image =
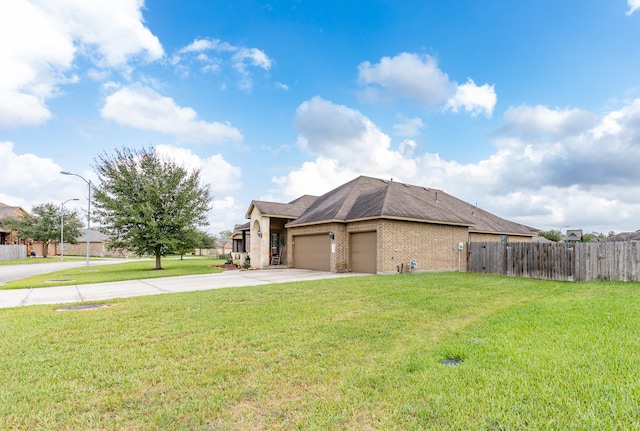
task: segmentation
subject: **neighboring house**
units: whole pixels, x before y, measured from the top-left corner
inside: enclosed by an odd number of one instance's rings
[[[250,224],[249,222],[242,224],[236,224],[234,227],[233,233],[231,237],[232,243],[232,259],[242,259],[250,249],[250,235],[249,237]]]
[[[231,253],[232,249],[232,239],[230,238],[224,238],[220,239],[216,238],[215,241],[217,255],[227,255]]]
[[[583,231],[581,229],[578,229],[574,230],[567,230],[567,231],[563,239],[565,243],[573,243],[582,242],[583,235]]]
[[[90,256],[96,256],[103,257],[107,255],[115,256],[124,255],[132,255],[127,253],[120,253],[116,251],[108,251],[106,245],[108,238],[106,235],[96,230],[90,229],[89,232],[89,252]],[[65,238],[64,253],[66,255],[77,255],[81,256],[86,255],[87,245],[87,229],[82,229],[81,234],[76,240],[76,244],[70,244]]]
[[[615,242],[636,241],[640,241],[640,230],[638,230],[634,232],[623,232],[602,240],[602,241],[611,242]]]
[[[21,207],[17,206],[10,206],[0,202],[0,245],[7,245],[16,244],[20,242],[24,244],[26,239],[19,240],[15,232],[11,231],[3,225],[4,220],[8,217],[23,217],[30,214]]]
[[[466,267],[466,243],[473,241],[518,241],[531,242],[538,230],[503,219],[438,190],[368,177],[361,176],[319,197],[305,195],[287,204],[252,200],[246,215],[249,220],[251,266],[264,269],[272,264],[283,264],[292,267],[338,272],[391,273],[400,270],[455,270]]]
[[[532,238],[532,242],[537,243],[557,243],[542,236],[535,236]]]

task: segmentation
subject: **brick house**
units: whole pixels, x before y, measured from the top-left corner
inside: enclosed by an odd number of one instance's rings
[[[490,241],[531,242],[538,230],[496,216],[439,190],[369,177],[361,176],[319,197],[305,195],[287,204],[261,201],[252,201],[246,215],[249,220],[251,266],[263,269],[275,263],[292,267],[337,272],[392,273],[399,271],[440,271],[466,269],[466,243],[474,241]]]
[[[30,214],[22,208],[17,206],[10,206],[0,202],[0,245],[8,245],[13,244],[18,242],[18,238],[16,233],[6,228],[3,224],[4,220],[8,217],[24,217]]]

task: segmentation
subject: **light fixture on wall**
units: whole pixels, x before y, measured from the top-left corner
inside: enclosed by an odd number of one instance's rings
[[[335,236],[333,232],[329,232],[329,234],[330,240],[334,240]]]
[[[262,238],[262,231],[259,229],[257,233],[258,237]]]

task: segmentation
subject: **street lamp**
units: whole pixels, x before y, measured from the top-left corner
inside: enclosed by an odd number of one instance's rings
[[[567,225],[566,225],[561,227],[560,226],[559,232],[560,230],[561,240],[562,242],[566,242],[564,240],[565,236],[562,234],[562,230],[563,228],[567,228],[571,226]]]
[[[61,238],[60,242],[61,246],[61,260],[65,259],[64,258],[64,206],[67,202],[72,201],[77,201],[80,199],[76,198],[72,198],[65,201],[61,203]]]
[[[91,182],[83,177],[81,175],[65,171],[60,171],[61,174],[65,175],[69,175],[76,176],[80,178],[87,183],[88,187],[88,202],[87,221],[86,244],[86,266],[89,266],[90,244],[89,238],[90,224],[91,202]]]

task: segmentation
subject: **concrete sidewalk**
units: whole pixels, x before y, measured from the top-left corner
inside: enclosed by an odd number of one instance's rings
[[[9,308],[32,305],[45,304],[76,303],[107,300],[117,298],[207,290],[234,287],[250,286],[300,281],[358,276],[371,274],[343,273],[335,273],[298,269],[276,269],[243,271],[235,270],[221,272],[223,273],[147,279],[105,283],[9,290],[0,290],[0,308]]]

